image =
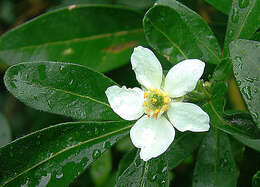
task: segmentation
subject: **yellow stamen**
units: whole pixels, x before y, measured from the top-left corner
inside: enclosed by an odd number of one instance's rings
[[[155,92],[157,95],[160,95],[160,90],[158,89],[156,89]]]
[[[142,104],[143,107],[147,106],[147,101],[144,101],[143,106]]]
[[[149,112],[150,110],[150,108],[148,107],[144,109],[146,110],[144,111]]]
[[[162,111],[166,111],[168,109],[168,105],[164,105],[162,108]]]
[[[165,96],[164,98],[164,102],[165,104],[169,104],[170,100],[168,96]]]
[[[144,98],[147,98],[149,94],[147,94],[149,93],[145,91],[144,96]]]
[[[152,104],[155,104],[157,101],[157,99],[153,98],[151,100]]]
[[[160,111],[161,110],[157,109],[154,111],[154,117],[157,118],[158,118],[158,113],[159,115]]]

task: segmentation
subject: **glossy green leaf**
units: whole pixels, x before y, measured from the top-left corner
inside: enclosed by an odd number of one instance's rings
[[[255,143],[260,140],[260,132],[256,125],[252,123],[238,123],[235,119],[234,121],[230,120],[224,118],[224,111],[225,101],[224,97],[225,93],[224,88],[225,84],[220,82],[219,83],[215,85],[212,89],[212,96],[210,100],[201,107],[208,113],[208,114],[210,118],[210,123],[212,127],[216,128],[234,136],[235,138],[251,148],[258,150],[259,148],[259,144]],[[245,140],[247,141],[242,141]]]
[[[157,51],[164,56],[170,61],[174,63],[178,62],[185,59],[191,58],[195,58],[200,59],[208,63],[216,64],[220,62],[221,54],[220,48],[218,43],[214,35],[205,21],[196,13],[190,9],[183,5],[177,1],[167,0],[160,0],[147,12],[144,18],[144,30],[146,38],[149,44]]]
[[[253,176],[252,183],[253,187],[259,187],[260,185],[260,171],[259,171]]]
[[[67,116],[82,120],[114,120],[119,118],[112,110],[109,105],[105,93],[105,91],[108,87],[117,84],[102,74],[101,74],[80,65],[66,63],[52,62],[32,62],[28,63],[23,63],[12,66],[7,71],[4,78],[6,87],[13,95],[26,104],[37,109]]]
[[[226,110],[225,112],[224,119],[230,124],[242,127],[247,127],[247,131],[250,132],[256,136],[258,135],[259,136],[259,132],[256,128],[255,124],[251,116],[248,112],[238,111],[228,111],[228,114]],[[241,136],[232,135],[237,139],[237,140],[250,147],[260,152],[260,137],[256,138],[258,139],[251,139]]]
[[[260,0],[233,0],[232,7],[230,11],[229,16],[227,28],[225,40],[224,52],[227,56],[229,51],[228,47],[230,43],[234,40],[241,38],[242,39],[250,39],[260,26],[260,13],[259,9],[260,5]]]
[[[213,75],[213,79],[218,81],[222,81],[227,80],[230,76],[232,72],[233,67],[232,64],[231,59],[229,58],[225,58],[227,59],[223,59],[220,64],[218,64],[214,71]]]
[[[235,162],[233,157],[229,140],[227,136],[222,131],[218,130],[213,127],[210,132],[204,139],[201,145],[198,155],[193,177],[193,187],[209,187],[207,186],[236,187],[237,185],[237,181],[238,173]]]
[[[164,154],[167,161],[168,161],[168,165],[169,169],[172,169],[176,167],[177,166],[189,156],[190,156],[199,145],[200,144],[203,137],[204,137],[204,133],[194,133],[190,132],[180,133],[177,131],[176,132],[176,136],[173,142],[168,149],[165,154]]]
[[[91,177],[94,183],[97,187],[99,186],[103,186],[108,178],[112,169],[112,158],[111,151],[109,150],[106,152],[91,165],[90,172]]]
[[[95,160],[106,150],[110,148],[113,144],[128,133],[132,125],[130,122],[124,121],[117,122],[72,122],[56,125],[33,133],[16,140],[5,146],[0,149],[0,160],[5,161],[0,163],[0,186],[47,186],[66,186]]]
[[[0,147],[5,145],[11,141],[11,130],[7,121],[5,117],[0,113]]]
[[[238,39],[240,40],[233,41],[230,45],[230,52],[233,63],[233,68],[235,77],[240,90],[242,94],[244,100],[247,105],[250,112],[255,122],[258,123],[260,129],[260,96],[259,92],[260,86],[260,67],[259,63],[260,57],[260,42],[246,40]]]
[[[103,72],[113,69],[129,62],[130,56],[132,52],[132,48],[137,45],[143,45],[145,40],[142,28],[142,15],[135,11],[130,9],[116,6],[102,5],[79,5],[75,6],[69,6],[65,8],[46,13],[4,34],[0,39],[0,60],[9,66],[15,64],[26,61],[54,61],[71,62],[84,65]]]
[[[228,15],[230,10],[232,6],[232,0],[204,0],[213,6],[218,10],[227,15]]]
[[[151,186],[160,187],[167,186],[169,185],[168,168],[167,162],[163,156],[158,157],[150,160],[146,162],[140,159],[140,152],[135,149],[134,149],[123,158],[120,162],[119,169],[115,186],[121,187],[128,186],[137,186],[142,187]]]

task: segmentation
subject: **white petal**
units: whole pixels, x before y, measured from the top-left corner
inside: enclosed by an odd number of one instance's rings
[[[203,73],[205,65],[205,63],[197,59],[189,59],[181,62],[176,65],[170,69],[165,79],[165,85],[164,90],[168,93],[170,97],[180,97],[195,89],[197,83]]]
[[[155,88],[159,88],[161,87],[162,77],[162,68],[160,63],[156,57],[150,49],[139,46],[135,48],[134,47],[134,51],[131,57],[131,61],[132,67],[136,75],[136,78],[139,83],[148,89],[153,87]]]
[[[136,122],[136,124],[131,128],[130,132],[130,136],[133,143],[136,147],[141,148],[140,157],[145,161],[158,156],[165,152],[170,145],[174,139],[175,133],[175,131],[171,123],[164,117],[163,116],[157,119],[151,118],[146,117],[148,116],[144,116]]]
[[[177,102],[171,102],[169,106],[167,113],[169,119],[175,128],[182,132],[187,131],[199,132],[208,131],[210,127],[209,124],[209,117],[207,113],[203,111],[200,107],[196,105],[191,103]]]
[[[144,101],[144,92],[139,88],[128,89],[124,86],[121,88],[117,86],[112,86],[108,88],[107,89],[105,93],[106,93],[108,100],[109,103],[111,107],[114,111],[116,113],[122,118],[126,120],[135,120],[142,116],[144,114],[144,110],[142,105]]]

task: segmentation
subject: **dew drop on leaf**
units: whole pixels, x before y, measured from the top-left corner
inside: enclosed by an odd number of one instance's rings
[[[239,9],[235,8],[232,10],[232,18],[231,18],[233,23],[238,23],[239,19],[238,10]]]
[[[110,142],[106,142],[103,144],[103,148],[108,149],[111,147],[111,143]]]
[[[246,86],[242,88],[242,92],[246,97],[248,100],[252,100],[252,91],[250,86]]]
[[[92,155],[93,159],[96,159],[100,157],[101,155],[101,151],[97,149],[95,150],[94,150]]]

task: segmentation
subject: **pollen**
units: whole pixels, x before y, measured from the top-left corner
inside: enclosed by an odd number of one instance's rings
[[[144,96],[144,98],[147,98],[149,94],[149,93],[145,91]]]
[[[164,102],[165,104],[169,104],[170,102],[170,98],[168,96],[164,96]]]

